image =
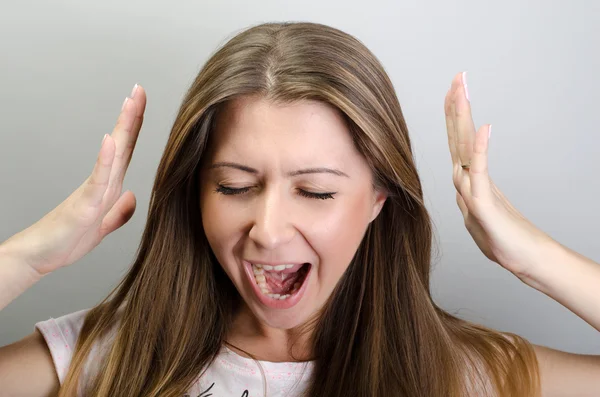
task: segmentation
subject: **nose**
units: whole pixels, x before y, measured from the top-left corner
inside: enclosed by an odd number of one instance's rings
[[[258,245],[267,250],[272,250],[292,240],[295,234],[295,229],[290,221],[291,217],[287,205],[286,199],[276,192],[272,190],[271,192],[266,192],[257,199],[255,203],[253,224],[249,232],[249,237]]]

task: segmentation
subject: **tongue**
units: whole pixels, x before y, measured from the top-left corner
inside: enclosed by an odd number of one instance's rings
[[[278,294],[282,295],[287,293],[292,290],[294,284],[299,279],[300,275],[300,271],[293,273],[272,272],[264,271],[265,279],[271,293]]]

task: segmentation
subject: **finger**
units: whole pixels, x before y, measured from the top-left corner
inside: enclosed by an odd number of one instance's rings
[[[92,173],[84,183],[82,194],[82,205],[94,207],[98,207],[101,203],[109,182],[109,178],[114,160],[115,144],[111,136],[107,134],[105,139],[104,139],[94,167]]]
[[[457,171],[462,169],[460,167],[461,161],[459,152],[458,141],[458,126],[456,122],[455,100],[456,92],[461,81],[459,75],[455,75],[452,81],[450,91],[450,105],[450,113],[451,121],[453,128],[452,134],[453,136],[453,140],[454,150],[456,158]]]
[[[452,105],[452,100],[453,90],[451,86],[446,95],[444,103],[445,119],[446,123],[448,143],[452,161],[453,165],[455,165],[459,162],[456,142],[454,122],[453,123],[454,115],[453,117],[454,111]]]
[[[134,194],[128,190],[122,194],[104,218],[100,227],[100,233],[103,238],[128,222],[134,214],[136,206],[136,199]]]
[[[134,103],[136,107],[134,122],[128,142],[124,150],[123,156],[124,160],[123,175],[125,174],[132,157],[133,152],[143,123],[144,114],[146,106],[146,94],[144,88],[138,85],[134,98]],[[121,178],[122,183],[123,178]]]
[[[491,189],[496,197],[500,198],[499,199],[503,204],[514,216],[522,219],[526,219],[512,204],[506,197],[503,193],[495,184],[496,183],[491,182]]]
[[[115,159],[109,182],[109,187],[121,186],[134,149],[142,122],[145,109],[146,101],[145,91],[141,86],[137,85],[135,91],[135,96],[132,90],[133,98],[128,97],[119,117],[112,135],[116,144]]]
[[[453,83],[456,87],[453,97],[454,113],[454,120],[455,132],[457,143],[459,160],[461,164],[467,164],[471,158],[475,133],[475,127],[472,118],[470,103],[466,96],[465,86],[466,84],[466,77],[464,72],[456,75]]]
[[[493,193],[488,172],[488,156],[489,136],[491,129],[491,125],[485,125],[480,128],[476,135],[474,144],[469,173],[471,185],[471,193],[474,198],[483,199],[490,199]]]

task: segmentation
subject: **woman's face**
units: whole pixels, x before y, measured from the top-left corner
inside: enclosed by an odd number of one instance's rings
[[[275,105],[260,97],[247,96],[232,101],[219,115],[201,178],[201,210],[204,229],[213,252],[255,317],[266,326],[282,329],[290,329],[302,324],[323,306],[352,259],[370,222],[377,216],[385,200],[385,195],[373,190],[371,172],[365,160],[355,148],[350,133],[338,111],[321,102],[303,101],[287,106]]]

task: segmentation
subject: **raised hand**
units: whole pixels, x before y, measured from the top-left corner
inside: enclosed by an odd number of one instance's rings
[[[460,72],[454,78],[445,99],[445,112],[448,140],[453,166],[453,181],[457,192],[456,197],[457,203],[463,215],[466,228],[486,257],[502,266],[521,278],[528,276],[535,266],[539,266],[544,250],[549,242],[555,242],[546,234],[537,228],[518,211],[511,204],[493,182],[488,173],[488,150],[490,125],[484,125],[476,132],[472,117],[465,76]]]
[[[37,222],[26,229],[9,238],[4,244],[9,244],[14,252],[18,252],[26,263],[42,275],[73,263],[88,253],[98,245],[105,236],[122,226],[131,218],[135,210],[136,202],[134,194],[129,191],[121,194],[123,181],[132,155],[143,120],[146,103],[145,89],[136,84],[130,96],[126,98],[112,134],[105,136],[91,175],[68,198]]]

